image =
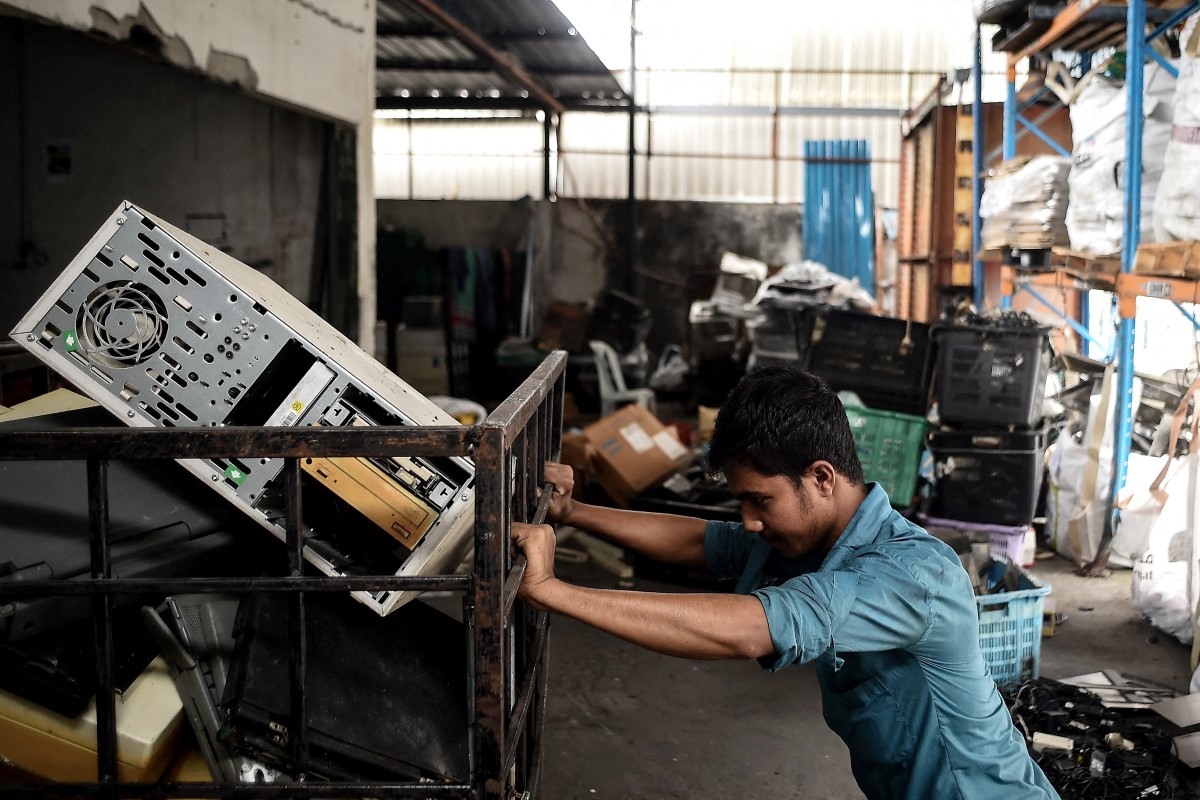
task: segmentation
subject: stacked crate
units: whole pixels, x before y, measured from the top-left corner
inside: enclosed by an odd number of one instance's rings
[[[927,422],[926,417],[931,372],[929,328],[925,324],[842,309],[824,308],[811,316],[806,368],[840,392],[852,392],[866,405],[859,407],[848,405],[846,411],[866,480],[881,483],[894,506],[907,507],[913,502]]]
[[[1021,314],[987,318],[975,317],[934,329],[938,350],[935,390],[938,406],[939,426],[929,432],[928,446],[934,459],[936,486],[930,513],[938,517],[997,525],[1028,526],[1034,517],[1042,479],[1042,458],[1046,444],[1046,429],[1042,415],[1042,403],[1051,360],[1049,331]]]

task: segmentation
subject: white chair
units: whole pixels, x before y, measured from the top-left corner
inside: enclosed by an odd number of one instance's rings
[[[608,416],[621,406],[636,403],[646,407],[652,414],[656,412],[655,393],[651,388],[640,388],[630,389],[626,387],[617,352],[607,343],[597,340],[590,340],[589,345],[594,355],[600,390],[602,416]]]

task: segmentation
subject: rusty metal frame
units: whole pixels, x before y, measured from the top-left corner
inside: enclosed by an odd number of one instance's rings
[[[542,492],[543,463],[559,454],[567,356],[560,350],[549,355],[520,387],[481,423],[470,427],[354,428],[89,429],[85,430],[0,432],[0,460],[86,459],[92,558],[91,580],[18,582],[3,589],[10,596],[91,595],[97,660],[97,779],[95,783],[0,785],[0,797],[223,797],[254,798],[310,797],[469,798],[473,800],[522,800],[535,797],[541,776],[549,617],[515,601],[526,561],[514,555],[510,539],[512,521],[543,522],[550,492]],[[464,619],[470,627],[473,653],[471,750],[473,770],[468,784],[399,782],[252,784],[118,782],[113,681],[112,596],[119,594],[161,592],[288,592],[293,598],[293,711],[298,722],[305,717],[305,592],[353,590],[446,590],[464,593]],[[112,579],[109,570],[107,475],[109,460],[224,457],[233,454],[286,459],[288,576],[262,578]],[[313,457],[388,456],[470,456],[476,464],[475,554],[472,575],[318,577],[303,575],[299,458]],[[306,758],[305,724],[297,724],[293,755],[303,764]]]

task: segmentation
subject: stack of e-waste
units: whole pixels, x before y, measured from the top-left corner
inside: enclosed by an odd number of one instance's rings
[[[983,219],[982,239],[985,250],[1012,249],[1045,249],[1068,243],[1066,222],[1068,178],[1071,162],[1061,157],[1042,155],[1009,160],[1003,163],[987,181],[980,207],[980,215]]]

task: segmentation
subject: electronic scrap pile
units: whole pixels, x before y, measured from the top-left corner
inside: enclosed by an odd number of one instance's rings
[[[1002,687],[1002,693],[1016,725],[1025,737],[1034,757],[1063,800],[1105,798],[1116,800],[1151,798],[1200,798],[1200,770],[1190,768],[1186,752],[1197,733],[1187,733],[1155,707],[1172,694],[1159,687],[1126,683],[1118,689],[1098,688],[1094,692],[1074,684],[1042,678]]]

